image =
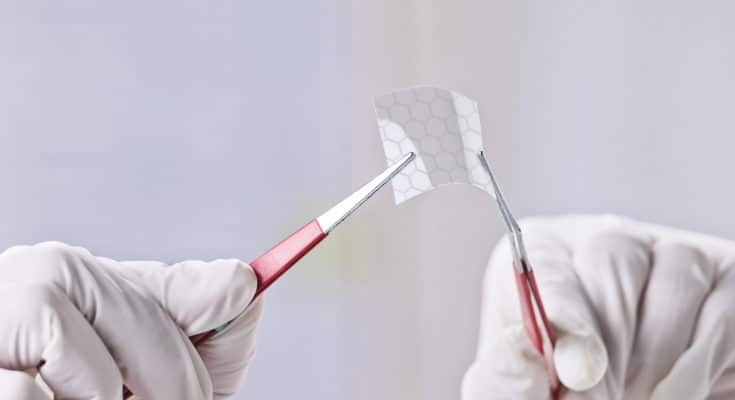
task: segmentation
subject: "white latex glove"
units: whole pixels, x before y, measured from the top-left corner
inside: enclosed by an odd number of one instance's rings
[[[256,287],[256,277],[248,265],[236,260],[218,260],[211,262],[189,261],[169,266],[155,262],[120,262],[94,256],[82,248],[50,242],[31,246],[12,247],[0,255],[0,400],[48,400],[30,374],[21,371],[38,368],[38,372],[57,399],[102,400],[121,399],[123,382],[141,399],[154,400],[192,400],[229,399],[234,395],[254,354],[255,331],[262,309],[260,300],[249,305]],[[233,324],[196,349],[187,337],[209,330],[235,318]]]
[[[735,399],[735,242],[638,222],[614,216],[568,216],[527,219],[521,223],[531,264],[534,268],[544,303],[557,336],[557,345],[554,357],[560,380],[568,388],[561,399],[668,399]],[[491,258],[485,281],[480,337],[476,360],[464,377],[462,395],[464,400],[524,399],[545,400],[548,394],[548,380],[542,359],[533,348],[523,329],[507,240],[502,240]]]

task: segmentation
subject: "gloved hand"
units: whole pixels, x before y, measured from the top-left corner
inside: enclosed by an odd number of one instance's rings
[[[36,369],[57,399],[111,400],[121,398],[123,382],[135,393],[137,398],[151,400],[166,399],[189,400],[229,399],[234,395],[254,354],[255,330],[262,311],[261,300],[249,304],[257,286],[255,275],[248,265],[236,260],[218,260],[211,262],[188,261],[170,266],[155,262],[120,262],[94,256],[84,249],[51,242],[30,246],[12,247],[0,255],[0,400],[48,400],[48,396],[41,391],[31,375],[22,371]],[[187,337],[207,331],[235,318],[235,322],[196,350]]]
[[[535,270],[543,301],[557,336],[554,360],[561,381],[567,388],[561,399],[668,399],[735,399],[735,243],[702,235],[675,230],[611,216],[572,216],[528,219],[522,223],[529,259]],[[502,240],[491,258],[485,281],[480,337],[476,359],[465,375],[462,386],[463,400],[527,399],[547,399],[549,383],[542,358],[533,348],[523,329],[507,240]]]

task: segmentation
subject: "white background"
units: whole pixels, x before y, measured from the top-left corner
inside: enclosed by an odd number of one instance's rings
[[[729,1],[337,1],[286,1],[68,2],[0,1],[0,235],[0,247],[51,239],[87,246],[94,252],[119,259],[252,258],[384,168],[371,99],[393,88],[425,83],[451,88],[479,101],[486,147],[516,215],[609,212],[735,238],[731,209],[735,196],[731,176],[735,126],[735,5]],[[461,375],[472,359],[476,337],[480,281],[490,249],[503,230],[495,207],[483,193],[468,187],[452,187],[395,207],[389,191],[383,191],[270,290],[259,338],[259,353],[238,399],[401,399],[442,400],[457,398]]]

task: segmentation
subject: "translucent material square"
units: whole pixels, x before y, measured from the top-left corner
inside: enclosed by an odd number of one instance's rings
[[[410,152],[416,153],[416,159],[392,180],[396,205],[411,198],[445,184],[471,184],[493,195],[489,179],[478,158],[478,154],[483,148],[480,120],[477,102],[456,92],[434,87],[422,86],[397,91],[374,99],[381,137],[388,165],[392,165],[404,155]]]

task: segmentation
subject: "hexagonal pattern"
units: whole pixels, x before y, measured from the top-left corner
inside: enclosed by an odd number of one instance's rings
[[[375,104],[381,138],[383,143],[388,165],[392,165],[407,153],[413,151],[417,156],[414,162],[401,172],[392,182],[395,198],[397,204],[444,184],[471,184],[493,195],[488,176],[482,167],[477,156],[483,147],[478,107],[478,103],[456,92],[434,87],[423,86],[398,91],[376,98]]]

